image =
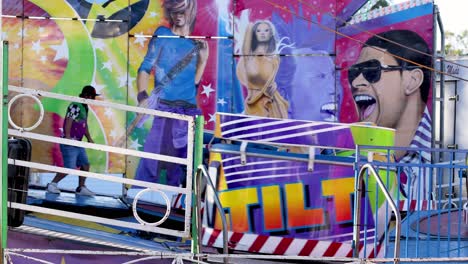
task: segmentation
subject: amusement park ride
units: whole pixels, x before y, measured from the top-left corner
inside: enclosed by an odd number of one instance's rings
[[[235,263],[295,262],[344,263],[468,262],[468,210],[465,198],[468,150],[436,148],[396,147],[396,129],[379,126],[371,122],[339,122],[263,117],[231,111],[215,111],[206,123],[203,115],[192,116],[144,108],[113,100],[92,100],[50,90],[12,84],[9,59],[12,50],[11,43],[4,41],[2,52],[2,132],[1,245],[1,263],[210,263],[214,262]],[[44,123],[51,122],[46,112],[54,107],[44,102],[81,103],[89,105],[95,115],[112,111],[125,112],[124,118],[143,115],[185,123],[187,146],[186,157],[171,156],[103,141],[98,143],[71,140],[49,133],[41,133]],[[122,174],[110,173],[112,164],[98,173],[65,168],[36,155],[43,144],[55,145],[62,144],[82,147],[109,157],[122,157],[130,168],[135,168],[134,162],[144,158],[183,166],[183,185],[174,186],[161,182],[144,181]],[[44,182],[32,180],[60,172],[89,178],[88,185],[96,190],[97,196],[81,196],[65,188],[58,195],[47,192]],[[433,9],[431,1],[409,1],[404,10],[392,7],[351,19],[356,23],[390,15],[400,23],[404,22],[400,11]],[[402,151],[415,154],[430,153],[432,162],[400,162],[394,153]],[[422,193],[401,177],[409,171],[416,173],[415,180],[428,179],[429,193]],[[441,109],[436,105],[444,85],[436,87],[433,75],[433,109]],[[158,1],[128,1],[137,9],[150,7]],[[355,11],[367,1],[342,1]],[[441,131],[444,113],[440,113],[433,126]],[[112,5],[112,1],[84,1],[91,5]],[[142,14],[129,24],[136,28],[146,17]],[[30,124],[23,124],[24,114],[38,118]],[[107,186],[117,186],[117,192],[107,192]],[[105,128],[105,138],[115,138]],[[414,199],[406,199],[408,193],[413,193]],[[336,58],[345,66],[347,60]],[[108,33],[103,39],[117,36]],[[98,119],[99,127],[107,126]],[[68,0],[70,6],[79,2]],[[344,99],[352,95],[340,94]]]

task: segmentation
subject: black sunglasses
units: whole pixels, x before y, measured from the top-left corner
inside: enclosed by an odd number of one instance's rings
[[[364,62],[353,65],[348,69],[348,79],[351,84],[361,73],[363,76],[369,83],[375,83],[379,81],[381,77],[381,71],[388,71],[405,70],[409,69],[418,68],[417,66],[409,66],[405,65],[401,66],[395,65],[382,65],[380,61],[375,59],[369,60]]]

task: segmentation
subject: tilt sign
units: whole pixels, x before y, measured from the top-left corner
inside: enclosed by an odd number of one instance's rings
[[[219,192],[219,196],[223,207],[227,215],[232,227],[232,231],[237,232],[247,232],[252,231],[248,224],[255,220],[250,218],[252,217],[249,212],[251,207],[260,207],[262,213],[264,231],[267,232],[291,229],[305,228],[326,226],[332,220],[336,223],[347,223],[352,221],[352,198],[354,191],[354,178],[327,179],[321,181],[320,188],[315,187],[319,193],[307,193],[307,186],[300,182],[281,185],[274,185],[250,187]],[[307,206],[307,200],[308,199],[333,200],[333,215],[326,212],[331,208],[315,207]],[[221,229],[221,225],[218,217],[216,217],[215,226],[216,229]],[[325,219],[330,215],[334,219]]]

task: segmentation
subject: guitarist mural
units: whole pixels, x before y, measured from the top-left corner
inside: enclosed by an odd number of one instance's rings
[[[207,63],[208,53],[208,44],[203,40],[194,40],[186,38],[166,38],[172,36],[189,36],[192,32],[194,27],[197,4],[195,0],[164,0],[163,5],[166,18],[169,22],[170,27],[161,26],[155,31],[154,36],[149,44],[147,54],[138,70],[137,81],[138,93],[137,98],[139,105],[163,111],[193,116],[201,114],[197,99],[197,88]],[[184,158],[187,156],[187,122],[163,117],[155,117],[150,131],[146,138],[144,151]],[[180,165],[172,163],[142,158],[137,169],[135,179],[153,182],[161,182],[159,178],[161,169],[166,168],[167,184],[179,187],[182,172]],[[154,88],[149,96],[147,92],[149,77],[153,72],[154,76]]]

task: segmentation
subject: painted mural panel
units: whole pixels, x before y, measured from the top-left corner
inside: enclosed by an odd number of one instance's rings
[[[138,93],[145,88],[137,87],[138,71],[146,55],[152,35],[156,39],[182,34],[169,30],[172,18],[166,12],[171,8],[176,11],[181,8],[176,1],[149,0],[137,1],[84,1],[68,0],[49,5],[41,1],[6,1],[3,8],[13,14],[21,14],[35,16],[83,19],[78,21],[63,19],[52,20],[18,19],[6,31],[11,42],[20,41],[25,46],[17,49],[20,54],[30,56],[35,59],[27,62],[14,57],[12,65],[22,65],[15,71],[13,66],[10,75],[11,80],[17,79],[22,86],[77,96],[84,85],[91,84],[102,94],[99,100],[138,105]],[[298,111],[305,102],[298,99],[301,90],[308,90],[307,94],[323,91],[327,98],[334,93],[333,56],[328,56],[334,49],[334,15],[344,8],[343,3],[336,4],[321,0],[320,5],[298,4],[287,10],[267,5],[261,1],[240,3],[234,11],[232,1],[193,1],[187,21],[190,25],[189,31],[183,34],[209,37],[218,36],[217,40],[210,39],[193,42],[207,44],[208,55],[202,75],[197,77],[198,88],[197,93],[198,107],[204,115],[207,129],[214,129],[214,111],[238,113],[244,112],[249,89],[244,77],[247,58],[232,56],[241,52],[248,26],[258,20],[268,20],[277,33],[278,42],[274,52],[295,56],[273,58],[272,69],[264,75],[265,80],[278,85],[277,98],[283,98],[282,112],[284,117],[293,118],[316,119],[322,118],[319,109]],[[127,134],[126,130],[133,118],[115,110],[92,107],[90,131],[99,144],[122,145],[121,136]],[[102,155],[91,153],[92,159],[100,162],[92,165],[94,171],[125,172],[129,177],[133,177],[136,161],[125,161],[124,157],[114,154]],[[43,124],[45,133],[60,136],[66,102],[45,99],[48,124]],[[328,65],[316,89],[302,88],[310,84],[302,83],[299,76],[312,74],[314,65],[306,56],[316,57]],[[59,148],[56,144],[49,144],[32,155],[51,164],[61,164]],[[150,127],[149,123],[132,133],[127,142],[127,146],[142,150]],[[146,91],[150,96],[154,86],[154,78],[149,81]],[[173,60],[175,55],[168,53],[164,59],[168,61]],[[318,24],[326,24],[324,29]]]
[[[6,0],[4,1],[2,1],[3,13],[3,15],[10,16],[20,16],[23,14],[24,10],[24,1]]]
[[[5,18],[4,38],[10,41],[10,84],[78,96],[83,86],[92,84],[101,95],[98,100],[144,106],[160,110],[191,115],[204,114],[206,130],[215,130],[216,111],[265,117],[252,122],[275,122],[271,130],[262,130],[263,136],[279,132],[273,136],[283,138],[283,130],[300,127],[300,133],[322,133],[320,145],[346,143],[345,148],[353,150],[355,144],[368,143],[369,134],[350,129],[343,138],[337,130],[337,121],[347,123],[362,121],[396,129],[398,146],[425,146],[430,143],[431,89],[426,84],[431,75],[423,66],[430,67],[430,58],[414,64],[393,59],[389,54],[404,49],[380,46],[382,38],[393,38],[430,54],[432,49],[432,4],[421,1],[413,8],[380,15],[376,18],[335,30],[363,4],[364,0],[327,1],[241,0],[236,2],[219,0],[131,0],[103,1],[56,0],[53,5],[41,0],[18,1],[6,0],[3,8],[9,14],[35,16],[74,18],[78,19],[43,20],[30,18]],[[317,239],[349,244],[341,255],[351,254],[352,210],[355,171],[350,166],[317,164],[312,172],[305,163],[280,158],[290,154],[279,147],[278,159],[249,157],[245,166],[235,154],[212,153],[212,160],[220,162],[223,168],[217,180],[220,197],[230,217],[231,231],[246,234],[286,238],[286,244],[298,237],[305,248],[296,254],[310,255]],[[161,118],[139,118],[135,115],[108,108],[91,107],[90,130],[96,143],[186,157],[186,125]],[[183,168],[145,160],[89,151],[93,171],[125,174],[129,178],[173,185],[183,184]],[[67,103],[44,98],[46,110],[45,122],[35,132],[60,136]],[[34,147],[33,160],[63,166],[58,143]],[[371,228],[388,223],[372,214],[389,208],[382,208],[383,200],[379,195],[371,197],[363,216]],[[37,106],[23,102],[13,110],[19,117],[19,122],[28,125],[36,116],[23,116],[25,109],[35,111]],[[393,145],[393,130],[376,128],[392,135],[371,138],[385,141],[385,145]],[[397,159],[403,162],[421,158],[397,152]],[[207,220],[210,227],[220,229],[219,216]],[[414,180],[410,170],[399,177],[407,184]],[[410,183],[401,189],[411,198]],[[311,125],[298,120],[328,121]],[[419,54],[405,59],[411,61],[427,56]],[[386,180],[395,187],[393,174]],[[383,112],[398,105],[399,111]],[[250,245],[245,251],[259,252]],[[264,253],[285,254],[269,249]],[[403,116],[404,124],[393,120]],[[242,115],[233,115],[238,119],[250,118]],[[352,152],[342,152],[342,156],[350,156]]]
[[[341,106],[340,121],[345,122],[354,122],[358,121],[371,122],[377,125],[396,129],[395,145],[401,147],[408,147],[431,148],[431,142],[432,90],[431,86],[432,72],[433,14],[433,4],[429,1],[411,1],[401,5],[379,10],[366,15],[361,23],[350,25],[339,30],[342,35],[337,40],[337,65],[341,70],[340,84],[343,88],[343,101]],[[402,191],[404,195],[410,199],[428,199],[430,194],[429,187],[430,179],[428,170],[421,179],[417,179],[418,171],[414,169],[401,173]],[[403,151],[396,151],[395,156],[396,160],[403,163],[427,163],[431,161],[430,153],[425,150],[407,154]],[[417,181],[422,181],[418,186]],[[415,197],[418,192],[420,196]]]
[[[214,129],[214,115],[215,111],[295,119],[345,122],[374,121],[359,117],[348,80],[348,70],[335,71],[336,67],[346,69],[355,64],[363,42],[370,38],[365,29],[376,33],[392,29],[414,28],[430,46],[432,42],[432,14],[431,3],[357,24],[361,29],[350,26],[340,29],[340,35],[335,33],[336,26],[362,5],[364,1],[327,1],[299,2],[258,0],[236,2],[235,9],[232,1],[199,0],[195,1],[145,0],[135,1],[54,1],[54,5],[35,0],[27,1],[5,1],[3,6],[6,13],[48,17],[75,18],[79,20],[52,20],[5,18],[4,36],[11,43],[10,78],[13,84],[77,96],[84,85],[92,84],[101,95],[100,100],[137,105],[153,95],[169,101],[180,100],[195,107],[196,112],[205,115],[205,129]],[[90,118],[90,130],[97,143],[128,147],[143,150],[152,126],[152,119],[128,133],[128,128],[135,117],[121,111],[92,107]],[[139,162],[113,154],[104,155],[90,152],[94,171],[120,173],[133,177]],[[68,103],[45,99],[47,122],[39,127],[47,134],[60,136],[64,113]],[[185,90],[173,94],[166,87],[160,95],[156,88],[176,64],[181,72],[190,71],[194,74],[178,75],[190,79]],[[57,144],[51,144],[34,152],[33,159],[43,159],[51,164],[62,164]],[[363,116],[371,112],[369,97],[360,97],[359,105]],[[152,58],[152,49],[162,46],[162,57]],[[146,87],[139,87],[137,79],[146,78]],[[206,38],[178,38],[186,35],[201,36]],[[268,40],[258,45],[256,38]],[[357,67],[352,71],[356,75],[361,68]],[[184,57],[190,63],[180,64]],[[127,140],[120,139],[129,133]],[[198,54],[192,56],[190,50]],[[183,46],[186,50],[178,51]]]
[[[234,26],[234,53],[236,57],[236,78],[239,83],[233,86],[235,96],[236,102],[243,101],[243,103],[238,103],[231,113],[240,113],[259,116],[291,119],[296,118],[308,120],[332,120],[333,117],[321,117],[321,106],[332,97],[332,105],[336,105],[334,68],[335,14],[339,8],[335,2],[325,1],[304,2],[270,1],[257,1],[240,1],[236,3]],[[304,108],[305,100],[314,97],[317,102],[312,108]],[[319,63],[323,63],[323,69],[317,72]],[[315,98],[312,94],[321,94]],[[313,86],[310,81],[315,81]]]
[[[268,54],[294,54],[305,53],[307,51],[294,52],[294,50],[305,48],[313,49],[307,52],[308,53],[319,50],[323,52],[333,53],[334,49],[335,29],[335,19],[336,5],[335,1],[314,1],[314,3],[283,1],[275,1],[258,0],[254,1],[237,1],[236,6],[234,24],[234,32],[235,48],[234,53],[237,55],[259,55],[263,47],[257,47],[257,43],[264,40],[256,38],[266,34],[271,34],[269,46]]]
[[[48,20],[31,18],[5,18],[4,38],[10,42],[10,84],[55,92],[68,95],[79,96],[82,86],[92,84],[101,95],[98,99],[107,101],[133,105],[138,105],[138,89],[137,85],[138,71],[147,53],[151,36],[158,32],[160,36],[174,35],[169,28],[171,21],[165,19],[163,6],[178,3],[173,1],[144,0],[140,1],[130,1],[54,1],[54,5],[40,1],[5,1],[3,7],[6,12],[15,15],[23,15],[31,16],[61,18]],[[205,45],[204,69],[197,77],[197,88],[192,91],[197,93],[200,113],[205,114],[206,125],[208,129],[213,126],[213,115],[216,103],[215,93],[218,83],[227,90],[233,80],[231,70],[222,73],[218,73],[218,67],[222,70],[231,68],[232,62],[232,52],[218,54],[218,50],[232,50],[232,41],[229,37],[232,25],[228,11],[230,3],[226,1],[194,1],[190,31],[184,35],[200,35],[208,39],[185,40],[187,42]],[[133,117],[127,116],[125,112],[109,108],[91,107],[90,122],[90,131],[96,143],[122,146],[122,138]],[[46,106],[46,121],[39,128],[41,133],[60,136],[67,102],[45,98],[43,102]],[[114,154],[100,154],[90,151],[89,156],[93,160],[92,169],[99,172],[121,173],[126,172],[129,177],[133,177],[134,171],[128,171],[124,157]],[[32,159],[41,160],[49,164],[62,165],[61,157],[58,145],[44,143],[42,147],[36,147]],[[144,137],[149,132],[150,126],[146,125],[141,133],[134,133],[127,143],[129,148],[143,150]],[[166,62],[175,61],[173,51],[169,50],[164,59]],[[154,85],[154,78],[148,84],[147,90],[151,95]],[[185,41],[178,39],[174,46]],[[209,39],[212,36],[221,36],[217,39]],[[23,56],[32,59],[24,61]],[[224,78],[218,81],[218,75]],[[20,118],[33,119],[25,116]]]

